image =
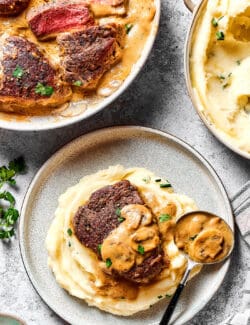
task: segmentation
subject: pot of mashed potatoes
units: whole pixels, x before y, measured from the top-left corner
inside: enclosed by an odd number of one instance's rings
[[[151,172],[143,168],[126,168],[117,165],[82,178],[79,183],[69,188],[59,198],[59,203],[52,223],[49,229],[46,240],[46,246],[48,253],[48,264],[52,271],[58,284],[70,294],[83,300],[89,305],[116,315],[127,316],[149,308],[160,300],[172,295],[181,279],[186,267],[186,258],[174,243],[174,234],[175,222],[181,215],[198,209],[195,202],[185,195],[174,193],[172,186],[166,179],[157,177]],[[195,275],[201,268],[197,268],[191,275]]]
[[[194,105],[200,116],[211,131],[225,144],[230,148],[245,157],[250,159],[250,81],[249,77],[250,73],[250,4],[249,0],[225,0],[221,1],[217,0],[202,1],[195,11],[192,24],[188,35],[186,47],[186,79],[190,95]],[[191,1],[185,0],[186,5],[191,9]]]

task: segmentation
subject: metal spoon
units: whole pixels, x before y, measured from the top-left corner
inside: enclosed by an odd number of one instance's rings
[[[234,244],[234,239],[233,232],[230,227],[226,222],[226,221],[216,215],[206,211],[194,211],[187,213],[182,216],[178,219],[177,224],[184,218],[189,216],[193,214],[203,214],[207,216],[214,217],[216,217],[223,220],[228,226],[230,231],[231,231],[233,240],[231,248],[228,253],[225,257],[219,260],[216,260],[216,262],[205,263],[197,262],[191,259],[189,255],[188,255],[183,252],[187,259],[187,267],[182,279],[177,288],[165,312],[161,320],[159,325],[165,325],[169,324],[169,322],[174,311],[180,296],[188,280],[190,273],[195,266],[200,265],[211,265],[220,263],[225,260],[229,257],[233,250]]]

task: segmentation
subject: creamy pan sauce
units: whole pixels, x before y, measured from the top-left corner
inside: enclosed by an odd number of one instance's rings
[[[48,254],[48,263],[54,274],[57,282],[72,295],[85,300],[88,304],[114,314],[127,316],[146,309],[165,297],[173,294],[186,268],[186,260],[175,244],[173,238],[173,231],[175,224],[175,219],[186,213],[197,209],[193,200],[185,196],[173,192],[172,188],[161,188],[158,182],[154,182],[158,177],[144,168],[134,168],[126,169],[118,165],[85,177],[76,185],[68,189],[59,199],[59,205],[56,211],[54,220],[48,232],[46,243]],[[138,190],[146,205],[127,205],[120,212],[120,224],[104,240],[101,247],[102,260],[91,250],[81,244],[75,235],[72,220],[78,208],[86,203],[93,192],[105,186],[114,184],[125,179],[129,180]],[[111,269],[123,272],[142,262],[151,249],[155,248],[159,243],[164,253],[164,262],[166,255],[168,263],[158,276],[148,283],[133,283],[110,276]],[[201,269],[196,269],[192,276],[196,274]],[[68,229],[72,229],[72,232],[68,233]]]
[[[154,0],[130,0],[128,4],[127,15],[121,16],[116,15],[106,16],[108,12],[105,6],[103,13],[100,6],[93,6],[92,9],[95,15],[96,21],[101,23],[105,23],[113,21],[129,27],[130,31],[126,34],[125,45],[122,60],[108,71],[101,80],[96,91],[87,93],[74,87],[72,100],[69,109],[65,110],[68,105],[64,105],[57,110],[53,110],[53,114],[61,115],[66,117],[78,115],[89,108],[93,108],[99,104],[104,98],[109,96],[118,89],[129,75],[133,67],[141,56],[146,42],[151,30],[154,26],[153,21],[155,14],[155,7]],[[27,11],[31,8],[45,3],[48,1],[38,0],[31,0],[29,7],[20,16],[13,18],[0,18],[0,25],[1,33],[5,32],[11,34],[23,36],[29,40],[37,44],[44,50],[45,54],[49,59],[52,65],[56,67],[60,67],[59,48],[56,41],[39,42],[29,28],[26,18]],[[43,111],[37,112],[36,110],[35,114],[43,115]]]
[[[177,224],[175,232],[175,241],[178,248],[183,250],[195,261],[203,263],[211,263],[223,260],[227,256],[231,249],[233,244],[233,235],[231,230],[227,224],[220,218],[204,213],[193,213],[181,219]]]

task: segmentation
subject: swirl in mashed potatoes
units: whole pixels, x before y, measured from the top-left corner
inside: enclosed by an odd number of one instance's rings
[[[161,187],[157,177],[151,172],[143,168],[133,168],[127,169],[118,165],[85,177],[76,185],[69,188],[59,199],[59,204],[55,213],[55,217],[49,230],[46,241],[46,245],[48,252],[48,265],[52,270],[58,283],[72,295],[84,300],[91,306],[95,306],[105,311],[118,315],[127,316],[149,308],[167,295],[172,295],[182,276],[186,267],[186,260],[173,241],[173,234],[171,230],[176,219],[182,215],[197,208],[193,200],[184,195],[174,193],[171,187]],[[168,259],[168,264],[152,282],[133,284],[115,279],[103,271],[104,263],[95,252],[81,243],[74,232],[73,219],[80,206],[87,203],[92,193],[108,185],[112,185],[123,180],[128,180],[138,191],[146,206],[141,206],[145,210],[144,216],[152,214],[157,220],[156,224],[152,224],[150,229],[161,232],[161,248]],[[123,221],[103,243],[102,258],[106,254],[114,254],[108,245],[111,235],[118,232],[121,227],[126,227],[129,221],[125,216],[129,216],[128,204],[122,210]],[[165,214],[171,203],[175,208],[171,216]],[[113,267],[126,268],[126,265],[118,264],[119,260],[113,260]],[[153,241],[144,243],[143,252],[149,249]],[[159,245],[159,238],[155,236],[153,245]],[[139,229],[141,234],[146,226]],[[144,219],[145,225],[149,222]],[[119,232],[124,236],[124,231]]]

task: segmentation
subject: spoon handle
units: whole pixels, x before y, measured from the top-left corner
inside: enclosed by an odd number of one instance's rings
[[[188,279],[189,274],[192,268],[190,266],[190,268],[188,267],[183,277],[181,282],[179,284],[168,306],[161,320],[159,325],[165,325],[169,324],[169,322],[174,311],[180,296],[185,286]]]
[[[169,322],[172,315],[174,311],[180,296],[185,286],[184,284],[180,283],[177,288],[163,316],[161,320],[160,325],[167,325]]]

